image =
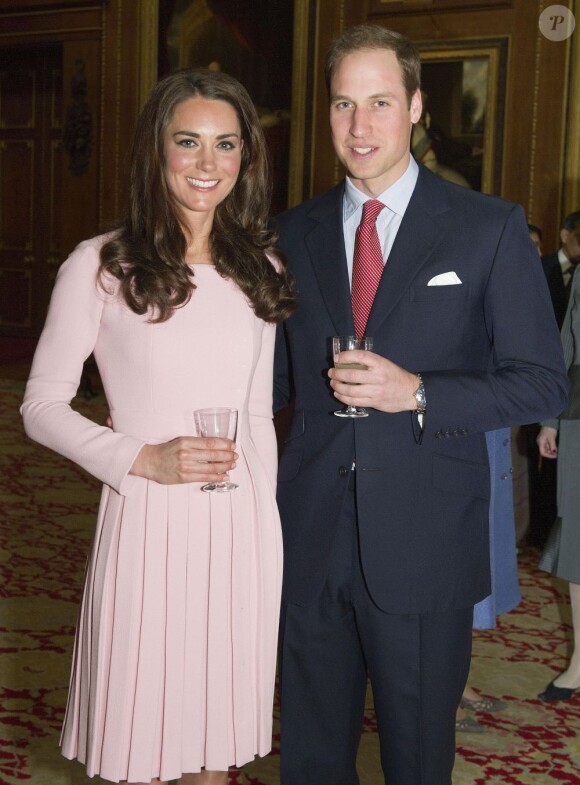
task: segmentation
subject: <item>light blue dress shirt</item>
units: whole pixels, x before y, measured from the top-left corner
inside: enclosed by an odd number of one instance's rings
[[[383,253],[383,261],[387,260],[417,181],[419,169],[415,161],[411,156],[409,164],[404,174],[394,183],[376,198],[385,204],[386,208],[382,210],[377,219],[377,230]],[[352,271],[356,231],[362,219],[362,205],[371,198],[358,189],[347,175],[343,206],[343,226],[349,281],[352,281]]]

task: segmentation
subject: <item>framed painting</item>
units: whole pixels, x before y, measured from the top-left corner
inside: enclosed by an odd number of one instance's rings
[[[501,190],[501,182],[507,50],[507,39],[501,39],[453,42],[419,43],[422,63],[423,116],[413,132],[412,149],[416,158],[445,178],[480,191],[499,194]]]

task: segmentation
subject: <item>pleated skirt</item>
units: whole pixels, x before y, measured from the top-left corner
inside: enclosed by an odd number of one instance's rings
[[[205,769],[223,771],[268,753],[271,747],[273,694],[282,567],[282,548],[279,521],[273,495],[256,488],[248,471],[234,494],[203,494],[198,484],[165,486],[138,478],[125,498],[106,486],[103,491],[93,550],[89,558],[74,651],[69,697],[61,740],[63,756],[85,762],[88,776],[98,775],[110,781],[147,782],[155,778],[166,781]]]

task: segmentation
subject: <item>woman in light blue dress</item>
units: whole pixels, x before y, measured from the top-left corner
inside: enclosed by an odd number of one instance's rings
[[[486,438],[490,470],[490,493],[489,526],[491,579],[491,594],[474,606],[473,629],[491,629],[496,627],[496,619],[499,614],[508,612],[518,605],[520,598],[517,565],[512,476],[511,434],[509,427],[486,433]],[[483,728],[474,716],[466,713],[465,709],[483,712],[499,711],[506,706],[500,701],[479,695],[469,684],[465,689],[456,720],[456,730],[466,732],[482,732]]]

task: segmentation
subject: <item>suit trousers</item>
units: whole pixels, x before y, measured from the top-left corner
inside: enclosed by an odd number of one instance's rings
[[[450,785],[455,752],[455,714],[466,682],[470,664],[473,611],[471,607],[427,614],[387,614],[378,608],[367,590],[361,565],[353,471],[339,521],[324,589],[311,605],[301,606],[283,602],[280,639],[281,741],[281,785],[358,785],[356,758],[362,730],[368,677],[371,683],[379,737],[383,774],[388,785]],[[388,527],[388,512],[383,523]]]

